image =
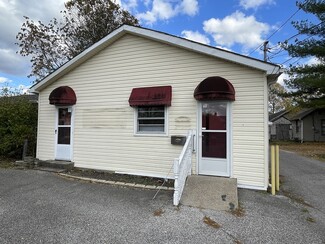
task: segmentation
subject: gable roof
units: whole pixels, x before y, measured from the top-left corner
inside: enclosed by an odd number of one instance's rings
[[[222,49],[213,47],[192,41],[165,33],[145,28],[126,25],[121,26],[96,43],[91,46],[69,61],[52,73],[50,74],[42,80],[31,87],[31,92],[36,92],[40,91],[50,84],[93,56],[126,34],[131,34],[181,48],[218,58],[263,71],[266,73],[269,82],[274,82],[282,72],[282,70],[280,66],[242,55]]]
[[[292,116],[290,120],[300,120],[307,116],[316,110],[317,109],[311,108],[307,108],[300,110],[300,111],[293,116]]]
[[[269,115],[269,121],[272,122],[273,122],[280,118],[290,112],[288,111],[290,110],[283,110],[276,113],[272,114]]]

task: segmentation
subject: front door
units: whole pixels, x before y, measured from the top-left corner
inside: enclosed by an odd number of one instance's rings
[[[228,177],[230,176],[229,153],[229,106],[227,102],[210,101],[208,102],[201,102],[199,110],[199,154],[198,173],[206,175],[223,176]]]
[[[55,133],[56,135],[56,152],[55,159],[60,160],[65,160],[70,161],[71,159],[71,148],[72,128],[71,130],[72,124],[72,107],[58,107],[57,110],[57,120]]]

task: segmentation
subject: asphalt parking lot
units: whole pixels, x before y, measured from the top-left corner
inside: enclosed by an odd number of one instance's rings
[[[156,192],[151,190],[130,188],[72,180],[61,177],[53,173],[32,170],[0,169],[0,243],[147,243],[325,243],[325,228],[321,220],[323,212],[317,210],[313,207],[305,205],[283,195],[273,196],[264,192],[239,189],[239,200],[243,210],[240,217],[228,212],[201,209],[184,206],[176,207],[172,206],[172,191],[160,191],[156,198],[152,199]],[[210,220],[210,224],[203,221],[206,216]]]

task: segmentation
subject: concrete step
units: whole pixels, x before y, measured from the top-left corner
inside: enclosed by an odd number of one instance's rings
[[[187,178],[186,184],[181,198],[180,203],[184,205],[207,209],[220,210],[232,210],[238,207],[237,180],[233,178],[228,178],[208,176],[196,175],[192,175]]]
[[[36,167],[33,169],[37,170],[49,172],[58,173],[62,173],[67,172],[67,169],[54,168],[42,167]]]
[[[60,169],[69,170],[74,168],[74,163],[70,161],[53,160],[49,160],[43,161],[42,160],[38,162],[38,166],[44,168],[49,168]]]

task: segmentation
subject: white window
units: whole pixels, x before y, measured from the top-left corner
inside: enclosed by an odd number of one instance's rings
[[[136,134],[166,134],[167,128],[166,130],[167,118],[167,110],[165,106],[138,106],[136,109]]]

